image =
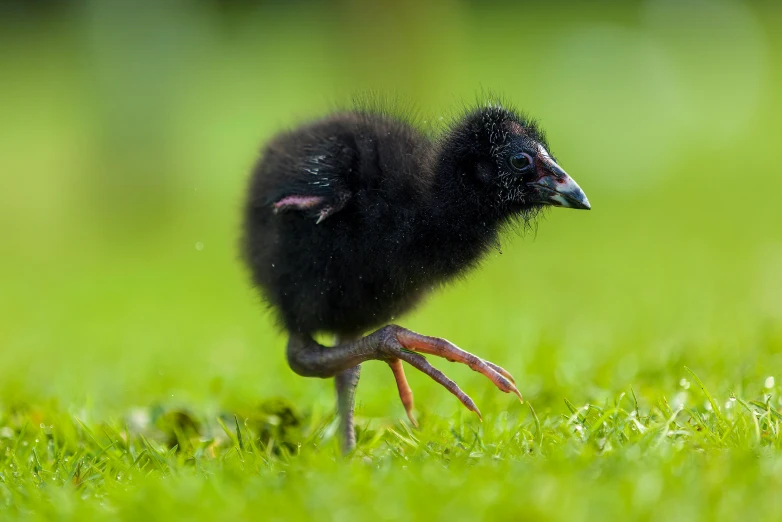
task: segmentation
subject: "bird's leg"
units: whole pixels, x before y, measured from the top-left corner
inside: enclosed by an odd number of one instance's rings
[[[340,426],[342,452],[346,454],[354,449],[356,442],[354,423],[355,395],[361,372],[361,364],[350,368],[346,369],[336,374],[335,379],[335,384],[337,399],[337,410]],[[345,343],[347,340],[344,338],[337,338],[337,345]]]
[[[513,392],[522,398],[509,373],[502,368],[461,349],[443,339],[421,335],[395,325],[388,325],[360,339],[339,343],[331,349],[321,345],[307,335],[291,335],[287,349],[287,356],[290,367],[299,375],[324,378],[336,376],[369,360],[382,360],[390,365],[395,377],[400,397],[412,422],[413,398],[400,361],[406,362],[429,376],[458,398],[466,408],[481,416],[476,404],[451,380],[427,361],[421,354],[428,354],[467,365],[474,370],[486,376],[503,392]],[[358,380],[358,371],[352,378],[340,376],[337,380],[340,414],[345,416],[344,426],[352,425],[342,407],[342,397],[346,397],[345,404],[352,404],[355,385]],[[346,382],[344,395],[339,391],[343,378]],[[349,438],[342,447],[349,447]],[[344,410],[352,412],[352,407]]]
[[[358,365],[354,367],[343,371],[335,375],[335,382],[337,397],[337,409],[340,423],[341,441],[343,453],[347,454],[355,448],[356,440],[354,426],[354,413],[356,389],[360,378],[361,366]]]

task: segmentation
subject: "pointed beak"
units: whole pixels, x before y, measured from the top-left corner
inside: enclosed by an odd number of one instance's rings
[[[591,206],[584,192],[579,186],[549,155],[542,147],[535,160],[537,179],[527,184],[534,189],[536,198],[538,203],[568,208],[590,210]]]

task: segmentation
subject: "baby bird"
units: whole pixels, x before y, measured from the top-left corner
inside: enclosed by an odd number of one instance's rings
[[[403,361],[434,379],[480,417],[476,404],[456,384],[428,362],[422,353],[464,364],[489,378],[502,392],[520,394],[511,375],[501,367],[465,351],[444,339],[422,335],[388,322],[414,307],[431,290],[475,267],[483,255],[498,244],[498,233],[504,226],[531,219],[546,205],[590,210],[585,194],[552,157],[543,134],[536,124],[513,109],[489,102],[466,111],[437,137],[431,137],[405,119],[381,110],[364,108],[342,111],[279,134],[268,143],[250,178],[244,213],[243,253],[254,282],[288,334],[287,361],[294,372],[305,377],[335,378],[342,448],[347,453],[355,446],[353,419],[355,392],[362,362],[376,359],[390,365],[404,409],[413,425],[413,395],[404,374]],[[330,348],[312,339],[315,333],[335,333],[338,342]]]

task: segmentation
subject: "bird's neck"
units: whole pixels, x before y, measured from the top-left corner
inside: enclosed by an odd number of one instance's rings
[[[417,221],[416,248],[421,249],[422,261],[442,279],[448,279],[476,265],[482,256],[498,244],[498,233],[504,218],[488,205],[482,204],[479,197],[462,184],[452,179],[439,180],[435,176],[435,182],[429,194],[429,201],[422,209]]]

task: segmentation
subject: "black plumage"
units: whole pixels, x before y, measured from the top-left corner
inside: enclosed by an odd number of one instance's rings
[[[496,244],[499,230],[516,219],[529,220],[545,205],[590,208],[584,194],[550,156],[544,135],[532,121],[499,104],[483,104],[455,119],[439,136],[432,137],[406,120],[378,110],[361,109],[339,112],[277,135],[268,143],[251,177],[245,210],[243,250],[254,281],[290,336],[288,359],[299,374],[326,377],[345,373],[353,384],[340,400],[348,450],[352,445],[352,404],[341,404],[352,397],[358,377],[357,363],[378,358],[391,364],[409,415],[413,400],[398,359],[406,360],[446,386],[471,409],[478,410],[458,387],[431,366],[404,358],[412,351],[440,355],[466,363],[490,377],[502,390],[517,392],[507,371],[464,352],[443,340],[425,337],[397,327],[386,328],[358,341],[350,341],[369,329],[386,324],[410,309],[434,288],[474,267],[483,255]],[[316,331],[335,333],[344,343],[327,350],[311,340]]]

